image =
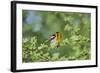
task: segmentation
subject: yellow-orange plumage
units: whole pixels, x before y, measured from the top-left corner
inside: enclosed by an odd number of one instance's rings
[[[54,35],[56,35],[55,39],[56,39],[57,46],[59,46],[62,39],[62,34],[60,32],[56,32],[56,34]]]

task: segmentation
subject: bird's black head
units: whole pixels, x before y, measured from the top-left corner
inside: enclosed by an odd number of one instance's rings
[[[50,38],[50,40],[53,40],[56,36],[54,33]]]

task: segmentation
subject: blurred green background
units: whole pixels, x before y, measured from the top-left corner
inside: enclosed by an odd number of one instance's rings
[[[91,39],[90,35],[91,31],[91,14],[89,13],[83,13],[71,12],[67,12],[49,11],[41,11],[27,10],[23,10],[22,13],[22,18],[23,22],[22,29],[22,61],[26,63],[27,62],[38,62],[55,61],[62,61],[69,60],[67,61],[76,60],[86,60],[91,59],[91,50],[90,43]],[[50,40],[50,36],[56,32],[60,32],[61,33],[63,38],[62,39],[61,44],[60,42],[60,47],[56,48],[52,48],[50,45],[50,42],[46,42],[49,38]]]

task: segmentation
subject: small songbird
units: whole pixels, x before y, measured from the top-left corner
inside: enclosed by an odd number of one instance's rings
[[[60,45],[62,38],[62,34],[59,32],[57,32],[53,34],[50,38],[50,46],[54,47],[58,47],[56,48],[60,47]]]

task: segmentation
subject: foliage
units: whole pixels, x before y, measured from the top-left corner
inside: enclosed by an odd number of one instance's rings
[[[23,16],[24,20],[23,21],[23,29],[22,52],[22,58],[23,62],[39,62],[56,61],[62,61],[69,60],[67,61],[74,60],[87,60],[91,58],[91,54],[90,41],[90,17],[91,17],[89,13],[84,13],[66,12],[60,12],[38,11],[32,11],[24,10],[23,13],[24,13]],[[54,32],[60,32],[63,36],[63,38],[60,44],[60,47],[54,47],[50,46],[50,40],[48,43],[47,41]],[[29,12],[32,12],[33,18],[33,22],[29,24],[25,19],[27,20],[28,16],[31,16],[27,13]]]

